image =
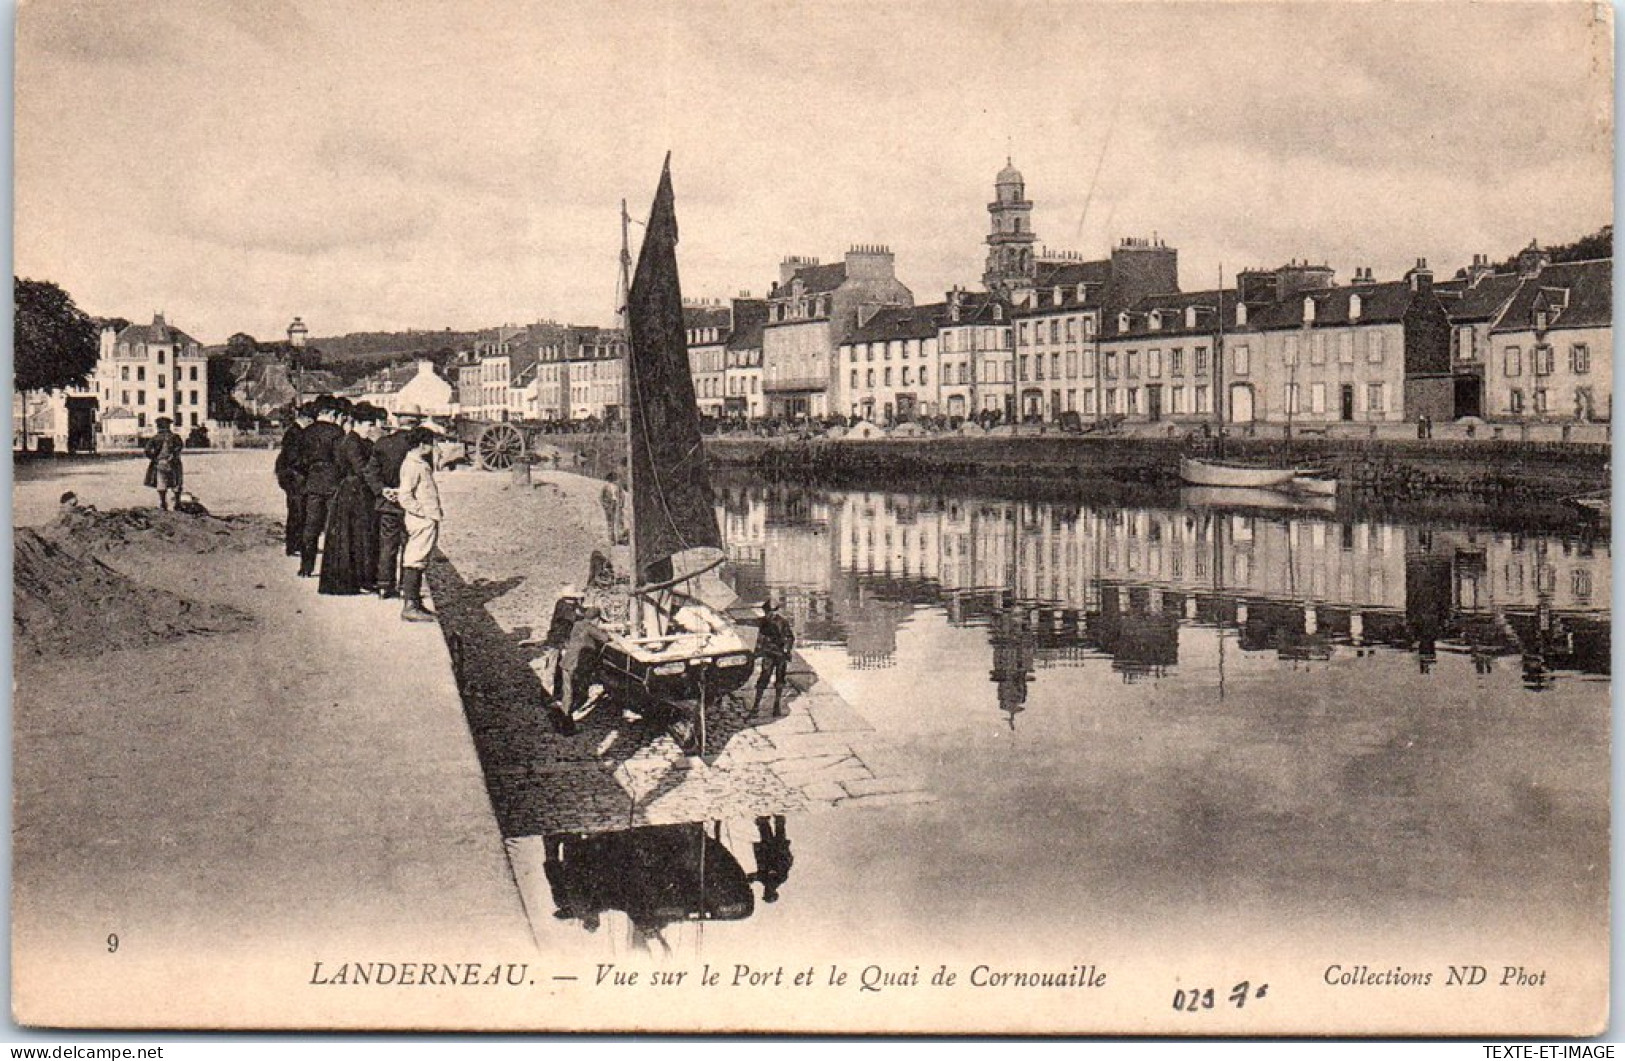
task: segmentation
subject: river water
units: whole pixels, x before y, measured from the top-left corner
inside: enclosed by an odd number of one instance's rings
[[[1127,506],[827,489],[733,481],[720,490],[719,513],[742,597],[781,599],[811,668],[874,726],[875,740],[922,780],[929,802],[792,815],[765,835],[750,820],[695,823],[687,850],[720,843],[748,874],[793,857],[775,903],[755,902],[749,916],[692,929],[689,956],[770,962],[774,953],[868,955],[930,970],[939,955],[1062,967],[1107,955],[1120,967],[1199,955],[1244,976],[1287,975],[1294,963],[1424,967],[1452,955],[1491,964],[1557,954],[1599,975],[1607,955],[1610,561],[1606,532],[1582,523],[1530,532],[1489,516],[1430,523],[1364,513],[1345,501],[1303,507],[1266,495],[1171,491]],[[561,954],[634,954],[649,945],[562,919],[541,934]]]

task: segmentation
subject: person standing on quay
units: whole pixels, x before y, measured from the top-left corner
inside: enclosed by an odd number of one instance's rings
[[[338,445],[337,456],[341,479],[330,508],[318,592],[333,595],[349,595],[374,592],[373,570],[377,561],[377,544],[372,532],[374,513],[373,497],[363,475],[373,444],[365,435],[371,428],[371,413],[358,406],[339,421],[349,429]]]
[[[324,396],[316,400],[316,422],[306,429],[300,439],[301,470],[304,476],[304,494],[305,518],[301,541],[299,577],[316,577],[316,560],[326,528],[329,505],[338,488],[340,478],[337,449],[345,434],[338,422],[343,408],[334,397]]]
[[[181,438],[170,430],[172,422],[168,417],[161,417],[156,420],[157,433],[143,445],[143,451],[149,462],[143,483],[148,487],[156,489],[161,509],[168,511],[170,493],[178,495],[183,485],[183,471],[181,457],[183,442]]]
[[[422,416],[417,407],[405,407],[396,414],[398,429],[378,440],[374,445],[364,470],[364,478],[375,500],[378,550],[374,575],[380,599],[397,598],[397,581],[401,555],[405,540],[404,511],[392,496],[400,484],[400,469],[410,446],[408,440],[411,432],[421,424]]]
[[[772,601],[768,600],[762,603],[763,616],[759,625],[756,654],[760,662],[753,712],[759,710],[763,694],[770,682],[774,685],[774,716],[782,713],[783,689],[794,644],[793,626]]]
[[[401,465],[396,500],[404,512],[403,522],[407,537],[402,552],[401,596],[404,604],[401,616],[404,622],[433,622],[437,616],[424,607],[421,594],[424,571],[436,544],[439,526],[443,513],[433,473],[433,449],[437,434],[427,428],[417,427],[407,434],[408,452]]]
[[[626,499],[618,481],[618,473],[611,471],[606,478],[606,483],[601,493],[600,501],[606,516],[611,545],[625,544],[630,538],[624,521],[626,504]]]
[[[284,491],[286,504],[285,545],[286,556],[299,556],[304,524],[304,477],[300,467],[301,458],[299,448],[303,432],[314,422],[314,413],[308,404],[296,408],[284,434],[275,463],[275,474],[279,487]]]

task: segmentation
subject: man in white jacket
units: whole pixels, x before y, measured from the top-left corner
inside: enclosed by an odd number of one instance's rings
[[[443,513],[433,473],[433,447],[438,436],[428,428],[417,427],[408,434],[409,449],[401,466],[397,502],[404,511],[403,519],[406,538],[402,554],[402,574],[400,592],[403,599],[402,620],[410,622],[430,622],[436,619],[435,614],[424,607],[422,600],[423,572],[436,544],[439,526]]]

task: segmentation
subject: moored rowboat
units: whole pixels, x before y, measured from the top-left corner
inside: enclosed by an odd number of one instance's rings
[[[1182,458],[1180,466],[1181,478],[1185,483],[1196,486],[1262,488],[1266,489],[1287,487],[1297,474],[1297,469],[1239,464],[1193,458]]]

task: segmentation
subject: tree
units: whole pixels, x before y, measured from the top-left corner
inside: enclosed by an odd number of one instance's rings
[[[71,297],[53,282],[14,278],[14,388],[23,392],[52,389],[83,383],[95,368],[99,352],[98,332],[92,319],[78,308]]]

